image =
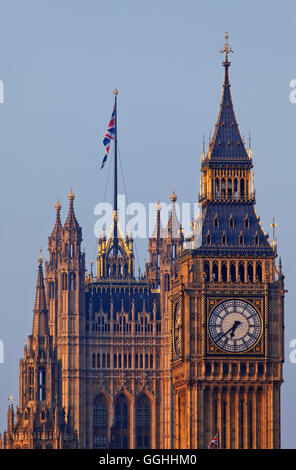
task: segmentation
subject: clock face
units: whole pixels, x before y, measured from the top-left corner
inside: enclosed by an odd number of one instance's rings
[[[247,351],[255,345],[261,336],[262,328],[262,323],[261,318],[256,309],[250,304],[244,301],[235,299],[231,299],[221,303],[215,307],[210,316],[208,326],[210,336],[214,343],[221,349],[229,353],[239,353]]]
[[[181,349],[180,345],[180,341],[181,321],[181,315],[180,306],[179,302],[175,305],[174,312],[174,346],[175,354],[179,356],[180,354]]]

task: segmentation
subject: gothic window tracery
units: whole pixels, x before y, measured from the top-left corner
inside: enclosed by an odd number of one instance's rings
[[[108,414],[106,400],[104,396],[100,393],[95,400],[94,406],[93,417],[93,428],[94,432],[93,436],[94,444],[94,448],[98,449],[99,448],[107,448],[107,434]]]
[[[136,403],[136,442],[137,448],[146,448],[146,449],[150,448],[150,439],[151,417],[151,410],[150,401],[147,395],[143,395],[139,397]]]
[[[116,400],[115,404],[114,423],[115,423],[114,430],[114,444],[115,448],[122,449],[129,449],[129,404],[126,396],[122,394]]]

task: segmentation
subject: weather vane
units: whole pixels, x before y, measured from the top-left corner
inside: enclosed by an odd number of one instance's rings
[[[228,37],[228,33],[226,30],[225,35],[225,43],[222,47],[220,51],[220,52],[225,54],[225,63],[228,63],[228,54],[233,52],[233,51],[229,44],[228,45],[228,41],[229,35]]]

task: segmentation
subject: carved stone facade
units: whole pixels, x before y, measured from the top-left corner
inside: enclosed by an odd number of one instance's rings
[[[177,249],[182,239],[172,237],[171,230],[172,223],[177,223],[174,205],[167,229],[169,233],[165,240],[160,234],[150,240],[150,261],[146,266],[146,272],[140,279],[134,276],[133,240],[129,237],[115,239],[112,232],[108,238],[101,236],[98,242],[97,277],[85,272],[84,255],[81,251],[82,233],[74,212],[74,195],[71,191],[68,197],[70,202],[69,213],[64,226],[60,219],[61,204],[56,204],[56,222],[48,244],[49,260],[46,264],[44,280],[41,257],[39,261],[33,328],[20,363],[20,403],[15,416],[13,406],[8,407],[8,426],[3,438],[4,448],[157,448],[171,445],[171,378],[169,349],[170,339],[169,277],[173,275]],[[156,244],[158,255],[154,256]],[[153,273],[157,272],[157,277],[153,278]]]
[[[56,222],[48,244],[49,257],[43,278],[42,257],[39,262],[33,325],[20,365],[19,405],[15,413],[13,406],[9,406],[7,428],[2,440],[5,448],[205,448],[216,433],[221,448],[276,448],[280,446],[280,386],[282,382],[284,307],[284,279],[281,262],[276,266],[276,246],[263,231],[255,209],[251,152],[247,152],[239,131],[233,108],[230,90],[228,54],[230,50],[226,40],[223,91],[218,120],[207,154],[202,154],[200,197],[202,216],[192,224],[192,238],[184,242],[182,229],[176,215],[176,194],[171,194],[171,212],[167,226],[162,228],[160,209],[158,204],[156,225],[148,245],[149,259],[142,277],[135,277],[133,238],[121,235],[115,208],[112,229],[108,238],[103,234],[99,237],[96,276],[91,272],[85,276],[85,257],[81,250],[82,232],[74,213],[74,193],[69,194],[70,207],[66,222],[63,226],[60,219],[61,204],[56,203]],[[194,231],[198,225],[201,233]]]
[[[234,112],[230,90],[228,51],[227,41],[223,49],[227,57],[223,63],[225,74],[219,115],[207,153],[202,153],[200,200],[202,207],[202,233],[200,246],[190,250],[183,250],[178,260],[179,272],[173,280],[171,292],[172,306],[172,368],[175,411],[175,448],[205,448],[216,434],[219,448],[280,448],[280,386],[283,380],[282,367],[284,355],[284,278],[280,261],[277,268],[275,261],[277,255],[275,241],[270,242],[254,209],[255,197],[253,186],[251,151],[247,152],[239,130]]]

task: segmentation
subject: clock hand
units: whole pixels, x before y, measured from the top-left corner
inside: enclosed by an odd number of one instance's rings
[[[225,336],[230,332],[233,330],[233,325],[231,328],[224,333],[218,337],[218,341],[219,340],[224,336]]]
[[[237,320],[233,323],[235,324],[233,325],[231,334],[230,335],[232,339],[234,335],[234,333],[236,329],[241,323],[241,322]]]
[[[237,327],[238,326],[242,323],[241,322],[237,320],[236,320],[231,328],[224,333],[222,335],[218,337],[218,341],[219,340],[224,336],[225,336],[229,333],[231,332],[231,339],[234,335],[234,332]]]

